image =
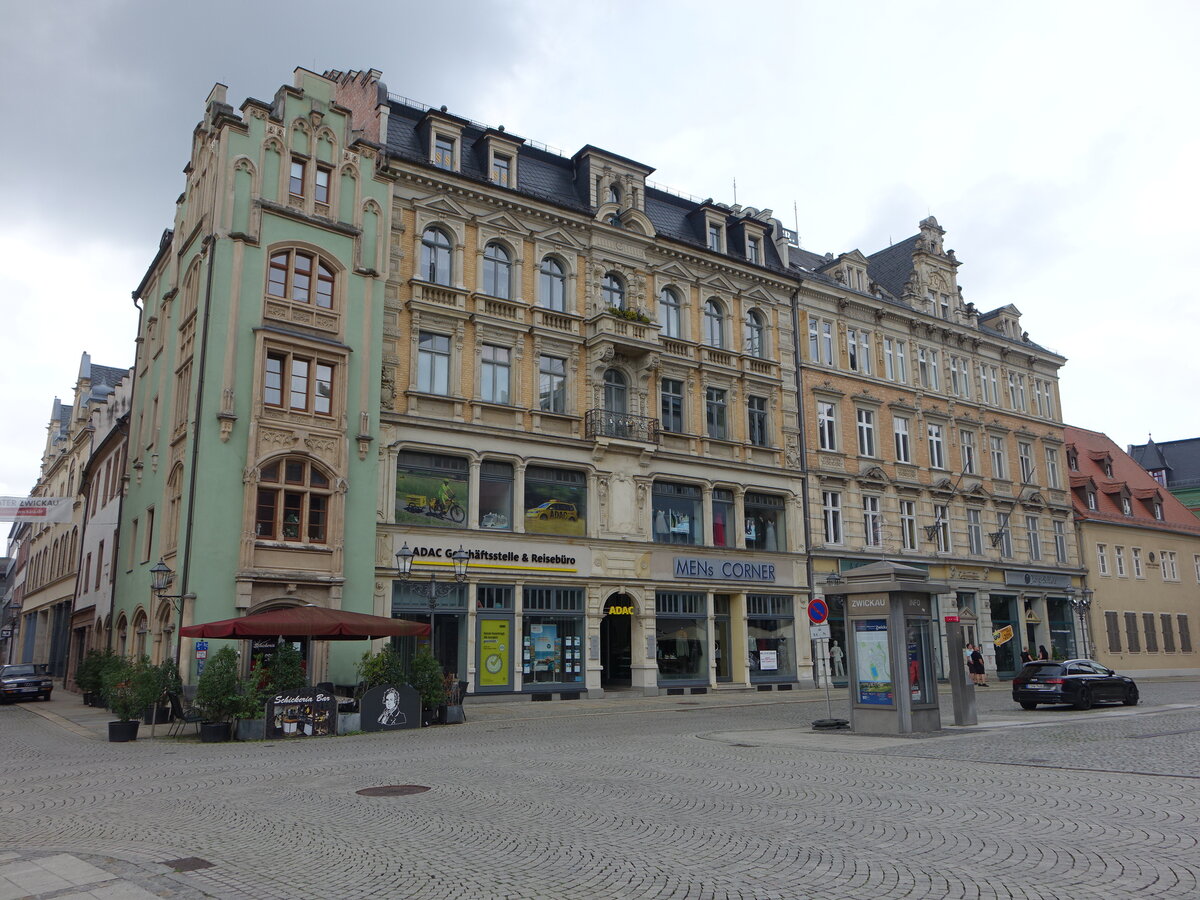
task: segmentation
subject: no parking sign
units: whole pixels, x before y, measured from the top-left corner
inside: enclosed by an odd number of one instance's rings
[[[820,625],[826,622],[828,615],[828,607],[826,602],[823,598],[817,597],[812,599],[808,605],[808,616],[811,622],[815,625]]]

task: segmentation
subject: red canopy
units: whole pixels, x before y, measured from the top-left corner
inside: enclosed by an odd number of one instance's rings
[[[315,606],[298,606],[277,609],[219,621],[182,627],[181,635],[192,638],[225,638],[308,637],[327,640],[350,640],[399,636],[429,636],[430,625],[401,619],[389,618]]]

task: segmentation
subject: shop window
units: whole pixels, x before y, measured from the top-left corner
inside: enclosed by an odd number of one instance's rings
[[[553,534],[563,536],[585,536],[586,530],[587,478],[583,472],[530,465],[526,471],[524,505],[525,531],[533,533]]]
[[[260,473],[256,504],[256,537],[263,540],[278,540],[316,544],[326,544],[331,487],[330,479],[314,464],[305,459],[288,457],[265,466]]]
[[[510,611],[513,609],[514,587],[504,585],[485,585],[481,584],[477,587],[476,596],[476,607],[480,610],[506,610]]]
[[[465,521],[469,500],[468,460],[462,458],[415,452],[400,452],[397,461],[395,515],[397,524],[426,525],[445,527],[462,527]]]
[[[772,495],[748,492],[744,499],[746,549],[753,550],[775,551],[786,549],[786,519],[785,502],[782,497]]]
[[[735,545],[733,524],[734,520],[734,496],[732,490],[724,489],[714,489],[712,493],[713,539],[714,547],[731,547]]]
[[[467,666],[467,585],[454,585],[449,594],[436,599],[431,610],[431,601],[425,596],[416,592],[413,585],[402,582],[393,582],[392,615],[397,617],[431,626],[431,635],[427,637],[401,637],[393,639],[393,643],[400,655],[402,664],[407,668],[418,648],[428,648],[445,673],[465,679]]]
[[[793,604],[791,597],[771,595],[747,595],[748,654],[751,681],[792,680],[796,677],[796,667]]]
[[[524,686],[530,687],[582,683],[585,674],[584,653],[584,638],[585,628],[583,590],[574,588],[525,588],[523,595],[522,673]]]
[[[485,461],[481,464],[479,491],[479,506],[480,528],[499,531],[512,531],[513,468],[510,463],[495,461]]]
[[[653,530],[655,542],[678,544],[702,544],[702,500],[700,488],[691,485],[657,481],[653,486]]]
[[[659,680],[665,682],[708,682],[707,612],[704,593],[656,593],[656,658],[659,671]]]

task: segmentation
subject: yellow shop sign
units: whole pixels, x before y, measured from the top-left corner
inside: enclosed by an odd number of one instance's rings
[[[607,614],[614,615],[633,615],[633,606],[610,606],[607,611]]]

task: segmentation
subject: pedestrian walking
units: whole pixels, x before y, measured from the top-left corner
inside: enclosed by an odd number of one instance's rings
[[[1049,660],[1050,658],[1047,648],[1043,645],[1039,645],[1038,652],[1038,660]]]

